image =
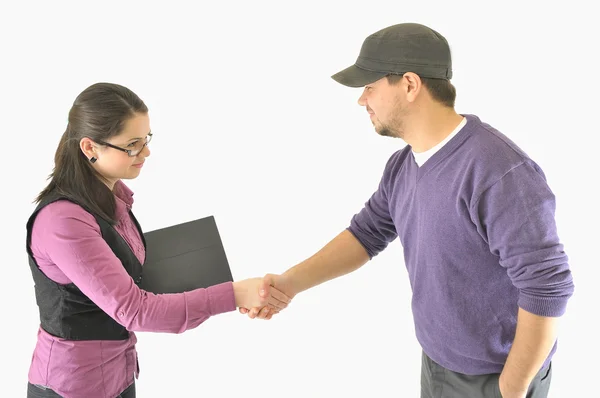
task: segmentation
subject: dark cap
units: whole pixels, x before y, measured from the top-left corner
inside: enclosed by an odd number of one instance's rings
[[[407,72],[412,72],[424,78],[452,79],[452,66],[450,49],[447,40],[439,33],[423,25],[415,23],[402,23],[385,28],[368,36],[363,43],[360,53],[355,64],[333,75],[333,79],[342,84],[351,87],[361,87],[374,82],[389,74],[403,74]]]

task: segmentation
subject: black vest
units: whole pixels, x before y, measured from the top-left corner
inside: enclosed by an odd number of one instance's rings
[[[45,206],[58,200],[65,199],[77,204],[81,205],[72,199],[57,195],[52,195],[39,203],[27,222],[27,238],[26,247],[29,258],[29,263],[32,273],[37,304],[39,308],[41,327],[50,334],[59,337],[69,340],[124,340],[129,338],[129,332],[101,309],[85,295],[80,290],[75,284],[71,283],[65,285],[56,283],[41,272],[34,258],[30,247],[32,226],[39,211]],[[142,265],[121,235],[103,218],[86,209],[94,216],[100,228],[102,236],[114,253],[121,261],[128,274],[132,277],[135,283],[139,285],[142,278]],[[132,213],[129,212],[142,238],[145,248],[146,244],[141,228]]]

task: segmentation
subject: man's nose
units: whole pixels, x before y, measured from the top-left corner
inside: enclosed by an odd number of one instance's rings
[[[366,106],[366,89],[364,89],[361,95],[358,100],[358,104],[361,106]]]

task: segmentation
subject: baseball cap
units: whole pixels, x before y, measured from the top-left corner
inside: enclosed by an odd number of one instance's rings
[[[452,79],[452,65],[450,49],[447,40],[440,34],[434,30],[424,25],[416,23],[403,23],[387,27],[372,34],[365,39],[356,62],[351,66],[331,76],[336,81],[343,85],[351,87],[361,87],[374,82],[389,74],[403,74],[407,72],[412,72],[423,78]]]

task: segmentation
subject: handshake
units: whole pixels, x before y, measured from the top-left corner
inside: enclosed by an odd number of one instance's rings
[[[233,287],[236,305],[239,309],[239,313],[246,314],[252,319],[257,318],[269,320],[274,315],[287,307],[291,300],[295,295],[294,289],[288,278],[283,275],[268,274],[262,278],[254,278],[233,282]]]

